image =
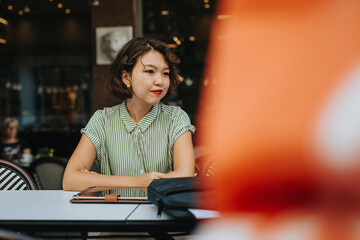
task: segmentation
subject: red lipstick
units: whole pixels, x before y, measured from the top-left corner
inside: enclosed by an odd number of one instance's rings
[[[158,89],[160,90],[154,90],[150,92],[154,93],[158,95],[161,95],[163,91],[164,90]]]

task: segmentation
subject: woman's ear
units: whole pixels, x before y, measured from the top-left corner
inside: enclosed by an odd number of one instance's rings
[[[124,70],[123,69],[121,74],[122,80],[122,82],[129,88],[131,85],[131,78],[130,73],[129,73]]]

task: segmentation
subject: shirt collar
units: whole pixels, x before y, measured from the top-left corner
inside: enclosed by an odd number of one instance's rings
[[[142,132],[145,132],[147,129],[155,119],[157,117],[159,110],[159,104],[154,105],[148,113],[137,123],[135,123],[128,113],[126,106],[126,101],[123,101],[120,106],[120,113],[122,121],[123,121],[128,132],[132,132],[135,128],[138,125]]]

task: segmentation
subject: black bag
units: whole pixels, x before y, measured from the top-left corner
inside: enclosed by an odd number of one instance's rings
[[[148,187],[148,199],[150,202],[158,207],[158,216],[161,216],[161,212],[163,211],[174,217],[181,218],[193,218],[193,215],[187,210],[190,208],[202,208],[211,209],[211,197],[213,193],[211,187],[205,187],[204,182],[208,177],[183,177],[181,178],[177,178],[155,179]]]

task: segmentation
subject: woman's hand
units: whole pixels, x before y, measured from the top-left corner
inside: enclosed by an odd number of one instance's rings
[[[158,172],[152,172],[145,174],[138,177],[137,178],[137,185],[140,187],[144,187],[140,189],[147,193],[147,188],[154,179],[168,178],[170,177],[166,174],[165,174]]]

